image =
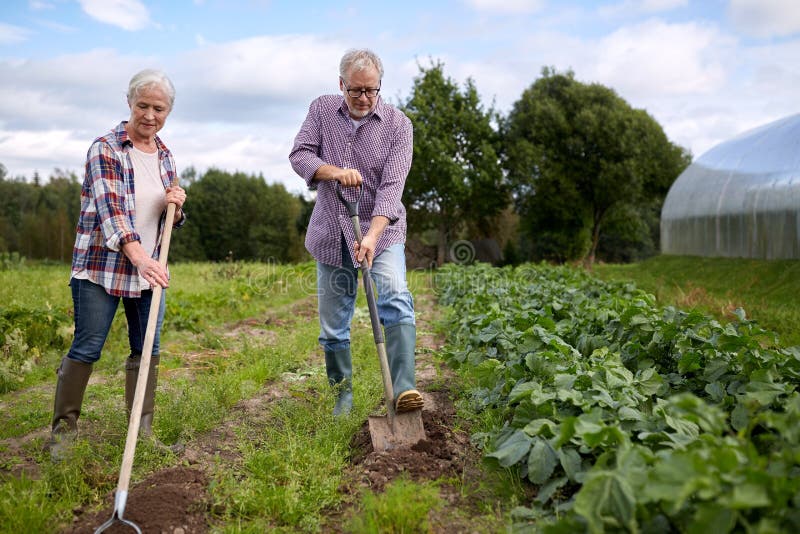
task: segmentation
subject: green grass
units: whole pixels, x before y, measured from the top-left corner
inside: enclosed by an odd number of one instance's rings
[[[326,521],[327,512],[358,502],[361,497],[340,494],[342,475],[349,460],[351,439],[378,404],[382,394],[380,374],[363,294],[359,297],[352,327],[355,405],[351,416],[335,422],[330,413],[334,398],[326,379],[315,314],[314,265],[282,266],[259,264],[185,264],[172,265],[172,284],[168,291],[154,429],[164,443],[189,442],[225,428],[225,446],[239,461],[218,459],[210,486],[213,529],[222,532],[317,532]],[[0,439],[9,440],[0,445],[4,475],[0,477],[0,532],[19,532],[30,526],[36,531],[52,530],[54,525],[68,526],[77,507],[108,508],[107,498],[116,485],[127,428],[124,405],[124,361],[128,351],[124,317],[117,317],[85,398],[80,421],[81,431],[69,461],[53,464],[42,448],[52,412],[55,368],[67,347],[42,346],[34,367],[12,390],[0,394]],[[35,265],[24,270],[0,272],[0,302],[36,312],[52,308],[68,315],[72,307],[66,267],[57,265]],[[159,469],[180,464],[182,460],[143,440],[136,449],[132,484]],[[256,400],[276,384],[283,396],[259,400],[264,405],[243,413],[239,402]],[[430,272],[409,273],[412,291],[429,291]],[[10,443],[32,432],[40,433],[12,455]],[[9,475],[34,459],[36,472],[34,477]],[[432,490],[409,483],[405,491],[421,495]],[[20,291],[21,285],[39,290]],[[379,506],[367,503],[363,511]]]
[[[377,495],[368,492],[364,492],[359,512],[351,518],[347,526],[347,532],[362,534],[389,534],[422,533],[431,531],[428,518],[429,512],[442,506],[442,502],[437,489],[434,484],[415,484],[401,478],[388,485],[383,494]]]
[[[749,318],[780,336],[781,344],[788,346],[800,345],[800,261],[794,260],[765,260],[671,256],[661,255],[639,263],[621,265],[613,264],[599,264],[594,267],[594,273],[602,279],[631,280],[642,289],[655,295],[658,303],[662,305],[673,305],[686,310],[695,309],[729,321],[732,317],[731,312],[738,307],[745,309]]]

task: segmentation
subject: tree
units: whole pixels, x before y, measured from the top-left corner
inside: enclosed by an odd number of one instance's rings
[[[575,80],[573,73],[559,74],[545,67],[541,77],[528,88],[514,105],[503,127],[506,149],[505,165],[514,190],[516,204],[522,217],[524,230],[536,249],[533,255],[563,260],[581,257],[588,266],[593,264],[604,225],[615,212],[637,213],[636,206],[663,199],[672,182],[689,163],[688,153],[668,140],[659,124],[644,110],[634,109],[612,90],[599,84],[584,84]]]
[[[197,237],[205,259],[216,261],[232,258],[238,260],[272,260],[282,262],[297,261],[301,256],[301,245],[297,230],[297,221],[301,208],[298,198],[287,191],[282,184],[267,184],[261,176],[251,176],[240,173],[231,174],[215,169],[211,169],[187,188],[187,225],[195,225]],[[185,249],[183,255],[189,255]]]
[[[462,91],[452,79],[445,77],[442,62],[435,62],[427,69],[420,66],[420,74],[415,78],[411,96],[402,107],[414,126],[413,163],[407,180],[403,198],[409,212],[409,228],[418,232],[433,229],[437,232],[437,264],[444,264],[447,242],[461,231],[468,231],[481,237],[491,237],[491,221],[510,203],[499,160],[499,134],[492,125],[497,121],[497,115],[493,108],[484,110],[473,81],[468,79]]]

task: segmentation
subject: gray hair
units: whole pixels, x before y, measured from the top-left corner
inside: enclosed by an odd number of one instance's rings
[[[341,60],[339,70],[340,75],[344,80],[351,71],[357,72],[367,68],[373,67],[378,71],[380,80],[383,78],[384,72],[381,59],[375,53],[368,49],[351,49],[346,51]]]
[[[130,81],[127,96],[128,102],[132,103],[142,90],[148,87],[157,86],[165,92],[169,100],[169,105],[171,110],[173,105],[175,96],[175,88],[171,81],[164,72],[152,69],[145,69],[134,75]]]

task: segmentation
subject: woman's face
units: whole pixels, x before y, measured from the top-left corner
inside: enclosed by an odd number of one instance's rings
[[[157,85],[143,87],[129,103],[131,114],[127,128],[129,136],[135,141],[145,141],[149,142],[164,125],[166,119],[171,110],[167,94]]]

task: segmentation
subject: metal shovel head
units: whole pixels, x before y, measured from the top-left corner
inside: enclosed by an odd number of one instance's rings
[[[426,439],[422,418],[422,410],[417,410],[395,414],[393,424],[387,416],[371,416],[367,419],[372,443],[374,451],[387,451],[395,449],[409,448],[421,441]]]

